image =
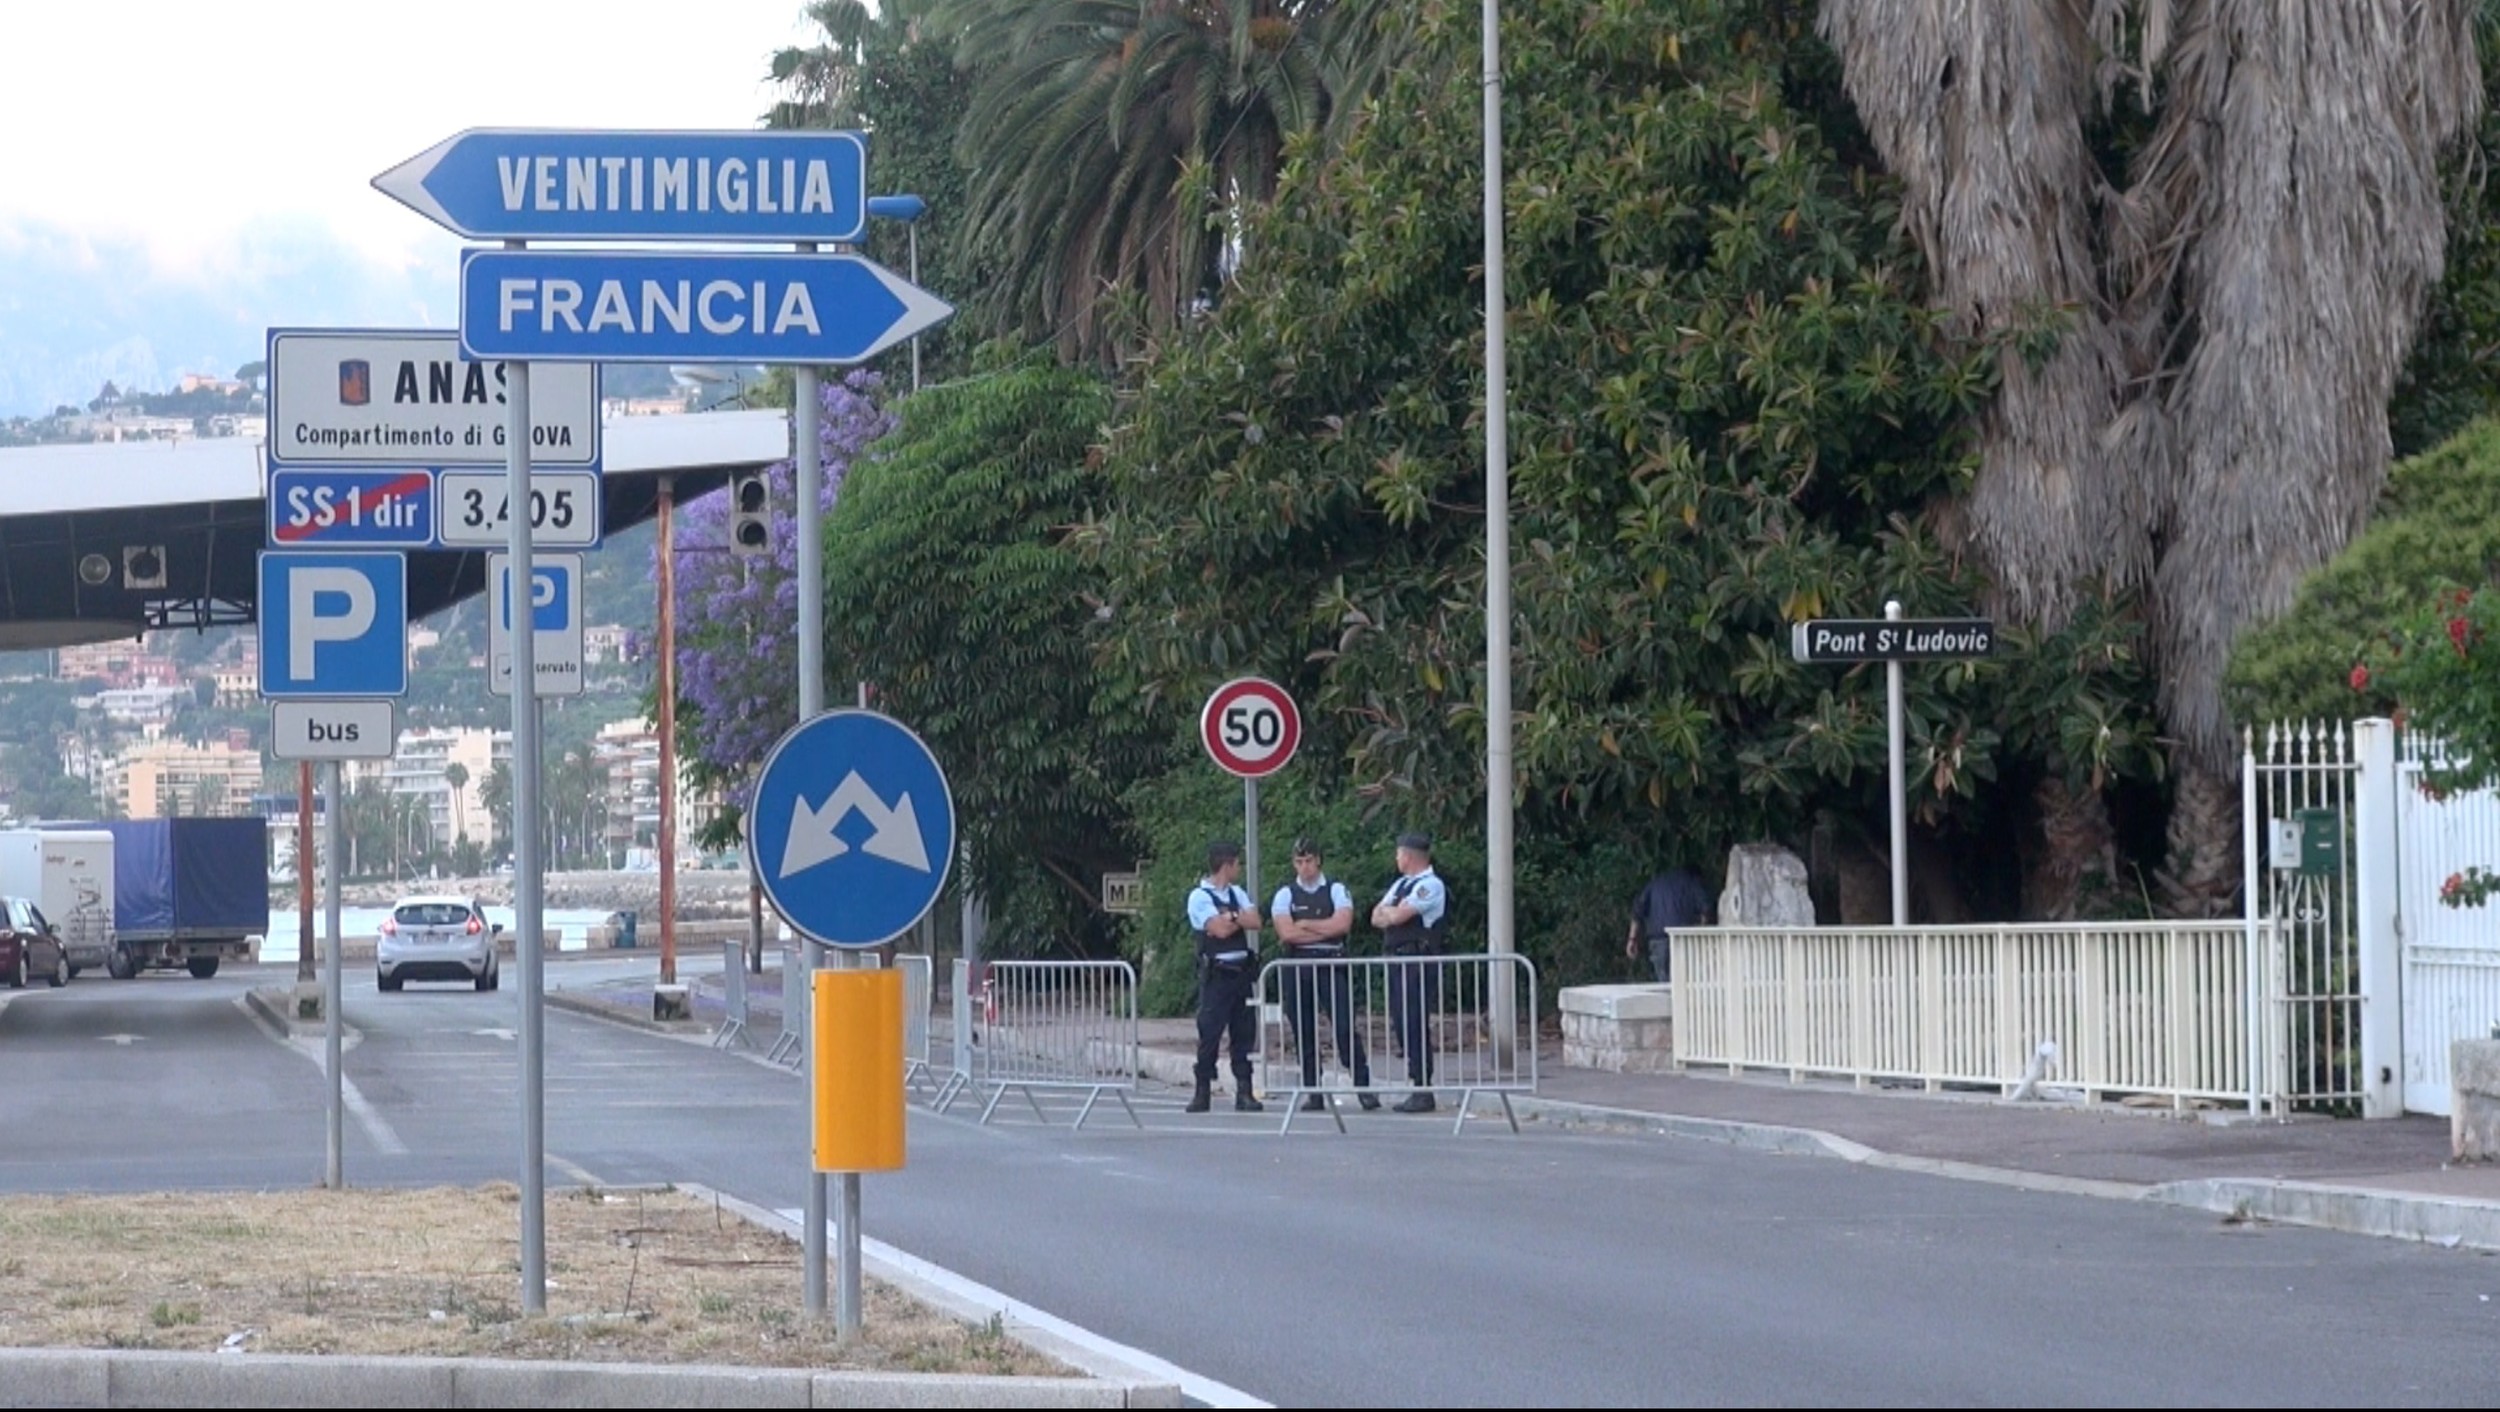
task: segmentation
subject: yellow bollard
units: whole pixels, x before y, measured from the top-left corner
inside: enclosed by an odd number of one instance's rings
[[[901,1169],[905,1161],[904,981],[899,969],[818,970],[812,974],[812,1042],[814,1046],[815,1171],[844,1173]]]

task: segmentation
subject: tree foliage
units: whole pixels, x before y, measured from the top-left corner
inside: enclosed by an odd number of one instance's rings
[[[1103,490],[1092,449],[1110,398],[1099,377],[1054,366],[1049,358],[991,349],[976,374],[900,401],[898,426],[852,469],[826,539],[828,665],[843,678],[870,682],[875,706],[913,725],[946,768],[973,883],[986,897],[1002,951],[1096,946],[1108,936],[1099,905],[1099,874],[1128,867],[1136,855],[1122,825],[1121,794],[1159,755],[1132,694],[1095,672],[1087,633],[1095,612],[1080,565],[1058,542]]]
[[[2409,621],[2454,588],[2485,586],[2500,578],[2500,421],[2483,420],[2433,450],[2396,465],[2371,527],[2333,561],[2305,579],[2290,613],[2244,636],[2234,653],[2227,684],[2233,719],[2246,726],[2281,719],[2339,719],[2391,710],[2398,702],[2383,681],[2356,692],[2348,680],[2355,664],[2370,659],[2389,628]]]
[[[1218,290],[1230,233],[1271,190],[1286,141],[1322,128],[1341,97],[1331,82],[1365,82],[1372,70],[1358,57],[1374,33],[1366,22],[1377,6],[1364,0],[1045,0],[1015,5],[953,0],[939,17],[960,26],[958,60],[981,74],[958,135],[969,177],[967,219],[978,246],[994,263],[990,324],[1058,345],[1065,354],[1101,359],[1130,346],[1134,327],[1167,331]]]
[[[1877,615],[1892,596],[1914,617],[1964,612],[1979,588],[1938,529],[1969,480],[1967,427],[1994,390],[1994,349],[1953,339],[1927,307],[1887,189],[1836,99],[1828,54],[1777,4],[1599,6],[1537,0],[1506,6],[1515,736],[1520,832],[1589,855],[1611,845],[1650,858],[1715,858],[1730,843],[1769,836],[1794,841],[1827,809],[1853,830],[1880,819],[1884,745],[1882,672],[1801,667],[1789,659],[1789,626],[1805,617]],[[1481,241],[1474,8],[1425,3],[1413,12],[1417,48],[1334,163],[1308,140],[1293,147],[1272,213],[1252,225],[1240,282],[1206,327],[1157,349],[1111,434],[1111,506],[1083,535],[1113,595],[1105,651],[1172,716],[1225,676],[1256,670],[1290,686],[1304,706],[1313,761],[1375,810],[1469,841],[1484,801]],[[2054,636],[2029,634],[2006,659],[1910,672],[1911,790],[1929,827],[2000,833],[1980,786],[2005,774],[2070,773],[2079,784],[2156,769],[2136,632],[2118,605],[2095,605]],[[1522,896],[1523,939],[1577,906],[1617,910],[1623,900]],[[1203,848],[1203,839],[1155,837],[1156,851]]]
[[[786,459],[765,469],[772,510],[770,554],[747,559],[727,553],[729,508],[726,494],[703,496],[684,505],[676,525],[675,603],[677,631],[679,708],[676,719],[679,751],[691,779],[740,798],[771,745],[798,720],[796,464]],[[848,471],[874,440],[892,427],[877,374],[860,372],[819,384],[823,506],[830,517]]]

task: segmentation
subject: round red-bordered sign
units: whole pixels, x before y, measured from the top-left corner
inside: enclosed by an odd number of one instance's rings
[[[1222,769],[1241,778],[1262,778],[1279,770],[1290,760],[1298,745],[1301,726],[1296,705],[1282,687],[1261,678],[1237,678],[1222,685],[1211,694],[1201,711],[1201,738],[1209,754]]]

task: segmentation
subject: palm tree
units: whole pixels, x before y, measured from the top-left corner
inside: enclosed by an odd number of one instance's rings
[[[957,62],[981,74],[957,144],[972,174],[969,218],[973,238],[1003,273],[995,297],[1004,321],[1057,342],[1065,355],[1105,358],[1122,350],[1124,306],[1151,331],[1165,330],[1218,293],[1239,211],[1270,196],[1289,139],[1318,128],[1350,100],[1330,83],[1369,83],[1374,68],[1356,55],[1379,0],[1048,0],[1022,5],[953,0],[936,10],[939,21],[961,25]]]
[[[466,837],[464,798],[463,791],[470,778],[469,773],[463,765],[455,761],[447,764],[443,771],[443,777],[453,794],[452,830],[455,837]]]
[[[835,129],[859,126],[858,97],[865,46],[872,29],[880,24],[911,24],[928,8],[931,0],[885,0],[873,11],[861,0],[812,0],[804,12],[823,32],[823,42],[810,47],[787,46],[774,53],[769,74],[771,81],[787,90],[790,96],[775,104],[765,118],[766,127],[779,129]]]
[[[490,816],[490,842],[498,855],[512,836],[512,777],[507,762],[498,759],[491,766],[481,785],[481,799]]]
[[[2176,771],[2166,903],[2186,914],[2223,911],[2240,882],[2236,751],[2218,688],[2236,634],[2288,607],[2297,582],[2358,532],[2389,468],[2387,406],[2445,252],[2438,161],[2474,124],[2482,99],[2473,0],[2062,0],[1981,10],[1950,0],[1823,0],[1818,27],[1839,55],[1847,92],[1904,191],[1903,219],[1924,252],[1939,299],[1975,335],[2005,339],[2000,396],[1981,429],[1981,465],[1966,507],[1971,540],[1989,567],[2005,614],[2051,631],[2100,594],[2142,595]],[[2074,779],[2044,784],[2043,816],[2061,822],[2052,839],[2096,847],[2107,827],[2075,819]],[[2130,87],[2150,127],[2113,143]]]

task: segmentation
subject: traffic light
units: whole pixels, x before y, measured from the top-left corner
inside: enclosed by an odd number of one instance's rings
[[[729,525],[730,548],[733,554],[742,557],[762,556],[771,553],[770,500],[768,484],[761,470],[735,473],[730,480],[731,510]]]

